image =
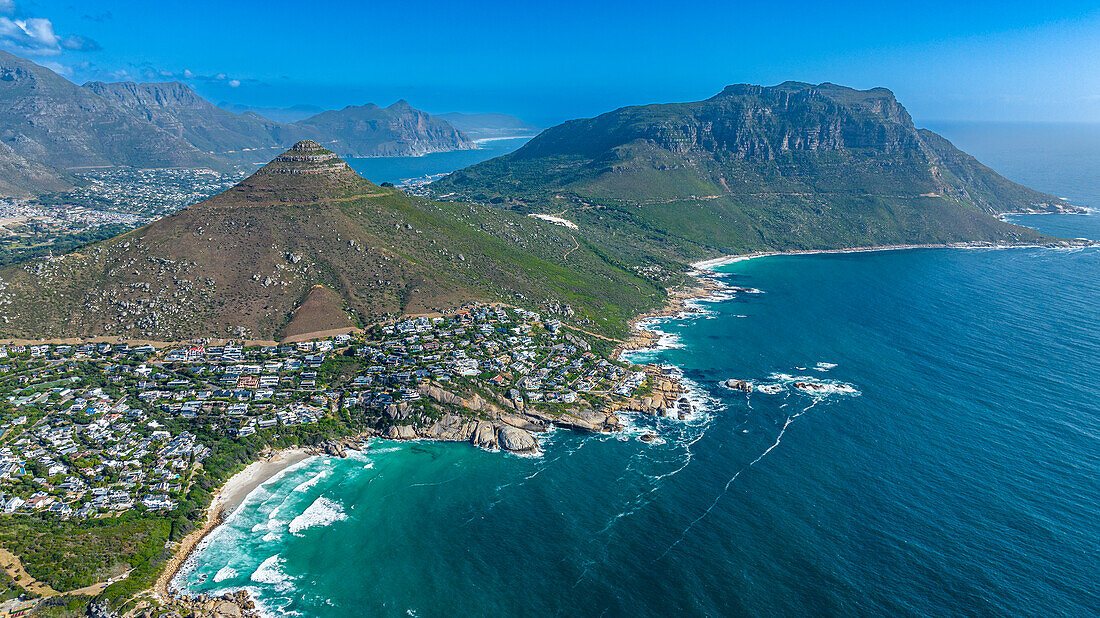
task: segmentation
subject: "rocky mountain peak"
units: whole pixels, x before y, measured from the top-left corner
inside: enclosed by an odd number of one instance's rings
[[[277,174],[309,175],[322,174],[337,174],[351,170],[349,166],[333,152],[323,147],[314,140],[301,140],[293,145],[290,149],[278,156],[260,171]]]
[[[346,189],[362,189],[364,193],[372,191],[376,186],[360,176],[341,158],[315,141],[306,139],[298,142],[232,189],[205,203],[215,207],[230,205],[239,206],[278,202],[314,202],[339,197]]]

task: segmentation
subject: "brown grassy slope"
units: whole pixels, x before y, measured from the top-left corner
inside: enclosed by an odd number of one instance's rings
[[[353,327],[355,323],[343,309],[344,299],[328,287],[321,285],[315,285],[308,294],[305,300],[294,312],[291,321],[282,331],[282,338],[290,338],[308,334]]]

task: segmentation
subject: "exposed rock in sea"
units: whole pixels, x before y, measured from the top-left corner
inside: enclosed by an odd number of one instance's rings
[[[509,451],[518,452],[533,452],[538,450],[538,442],[531,434],[523,430],[509,425],[500,428],[498,433],[499,443],[502,448]]]
[[[741,391],[747,393],[751,393],[753,389],[752,385],[746,381],[735,379],[729,379],[724,382],[724,385],[729,389]]]

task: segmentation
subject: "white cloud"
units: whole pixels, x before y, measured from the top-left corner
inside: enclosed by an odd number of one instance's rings
[[[238,79],[233,79],[228,82],[229,87],[235,88],[240,87],[241,83]]]
[[[59,55],[63,50],[84,51],[95,51],[100,49],[100,45],[92,39],[78,35],[73,35],[62,38],[56,34],[51,20],[41,17],[16,18],[4,16],[15,14],[15,0],[0,0],[0,44],[32,55]]]

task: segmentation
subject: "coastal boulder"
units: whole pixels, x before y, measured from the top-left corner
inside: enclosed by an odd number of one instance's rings
[[[434,439],[452,441],[465,440],[471,437],[474,431],[474,427],[462,417],[450,413],[446,413],[428,429],[428,436]]]
[[[500,428],[498,435],[499,443],[502,448],[509,451],[518,452],[533,452],[538,450],[538,442],[531,434],[521,429],[510,426],[505,426]]]
[[[391,439],[404,440],[415,439],[417,436],[415,429],[412,425],[397,425],[391,426],[385,431],[384,437]]]
[[[503,413],[499,415],[500,420],[506,424],[530,432],[546,432],[549,428],[547,423],[514,414]]]
[[[481,448],[490,449],[497,449],[498,445],[495,428],[489,421],[478,421],[477,425],[472,434],[470,440],[473,445]]]

